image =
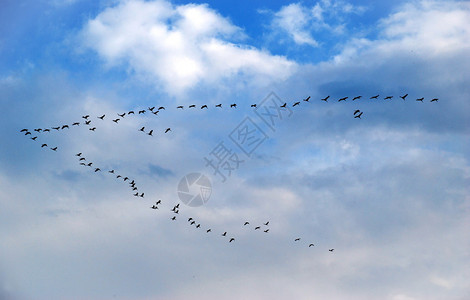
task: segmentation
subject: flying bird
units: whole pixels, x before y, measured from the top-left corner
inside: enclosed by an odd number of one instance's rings
[[[171,131],[171,128],[167,128],[165,131],[165,133],[169,133],[167,132]]]
[[[66,129],[65,128],[69,129],[69,126],[68,125],[64,125],[60,128],[62,129]]]
[[[363,113],[364,112],[360,112],[359,114],[354,116],[354,118],[361,118],[361,117]]]
[[[260,229],[260,226],[256,226],[258,227],[255,227],[255,231],[256,230]]]
[[[229,241],[229,243],[230,243],[235,240],[235,238],[231,238]]]
[[[285,103],[279,107],[286,108],[287,104],[288,103]]]
[[[115,170],[114,172],[114,169],[112,170],[107,171],[112,174],[114,174]]]
[[[120,113],[116,114],[122,118],[125,118],[123,117],[127,114],[126,113],[118,114]]]
[[[56,151],[57,151],[57,147],[53,147],[55,148],[50,148],[51,150]]]
[[[153,111],[155,108],[155,106],[151,107],[148,107],[148,110]]]
[[[330,252],[333,252],[335,250],[333,249],[329,249]]]
[[[31,132],[27,131],[25,134],[25,137],[27,135],[31,135]]]
[[[159,208],[155,205],[154,205],[150,208],[154,209],[158,209]]]
[[[257,104],[253,104],[250,106],[256,108],[257,106]]]
[[[174,216],[170,219],[172,220],[176,220],[176,216]]]
[[[35,136],[33,137],[30,138],[35,141],[37,138],[37,136]]]
[[[267,226],[269,225],[269,221],[265,223],[263,224]]]
[[[226,236],[227,232],[225,232],[221,235],[223,236]]]
[[[415,101],[419,101],[423,102],[424,98],[423,96],[422,98],[415,99],[417,100]]]
[[[310,100],[310,96],[309,96],[306,98],[302,100],[308,102]]]
[[[145,112],[145,110],[142,110],[138,111],[138,114],[144,114]]]
[[[104,119],[105,115],[104,113],[102,116],[101,116],[96,117],[102,120]]]
[[[95,131],[96,129],[96,127],[93,127],[88,129],[91,131]]]
[[[177,106],[177,109],[183,109],[185,107],[181,106]]]
[[[20,130],[20,132],[27,132],[29,130],[27,129],[24,129]]]
[[[230,107],[232,108],[236,108],[237,106],[237,104],[233,103],[235,104],[231,104]]]
[[[206,231],[207,233],[211,232],[211,229],[209,229]]]
[[[300,238],[297,238],[293,241],[300,241]]]
[[[245,226],[249,224],[249,222],[245,222],[244,225]]]
[[[392,96],[388,96],[383,99],[385,100],[391,99],[394,97]]]
[[[330,96],[328,95],[327,97],[320,99],[323,101],[327,102]]]
[[[438,98],[433,98],[433,99],[429,101],[431,102],[437,102],[438,100]]]
[[[379,95],[374,95],[376,96],[373,96],[369,99],[378,99]]]
[[[312,243],[308,245],[310,246],[308,247],[311,247],[315,245]]]
[[[97,172],[102,170],[99,168],[95,168],[94,172]]]
[[[263,231],[266,233],[268,233],[269,229],[267,229]]]
[[[217,107],[221,108],[222,106],[222,104],[218,104],[214,106]]]
[[[81,151],[80,153],[75,154],[75,156],[81,156],[82,155]]]
[[[153,130],[149,130],[151,131],[147,134],[150,136],[152,136],[153,132]]]
[[[355,115],[361,111],[359,110],[355,110],[354,115]]]
[[[42,130],[41,128],[36,128],[38,129],[34,129],[34,131],[39,132],[43,131]]]
[[[91,120],[89,120],[84,122],[86,123],[84,124],[89,125],[91,122]]]
[[[301,103],[299,102],[295,102],[293,105],[293,107],[297,106]]]
[[[112,120],[113,122],[118,123],[118,122],[120,119],[119,118],[117,119]]]
[[[399,97],[402,98],[404,100],[406,100],[406,98],[408,95],[408,93],[402,96]]]
[[[190,108],[195,108],[197,106],[193,104],[188,107]]]
[[[145,128],[145,126],[141,128],[138,130],[144,132]]]
[[[357,96],[353,98],[352,101],[356,100],[361,98],[363,96]]]
[[[79,122],[76,122],[72,123],[72,126],[78,126],[81,124]]]
[[[201,109],[207,108],[206,109],[208,108],[207,105],[203,105],[202,104]]]
[[[47,144],[43,144],[42,143],[41,148],[49,146]]]
[[[347,97],[342,97],[344,98],[340,98],[338,101],[338,102],[342,101],[346,101],[345,100],[349,98]]]
[[[89,118],[89,115],[84,115],[86,116],[82,116],[82,118],[87,119]]]
[[[131,114],[135,114],[135,112],[134,111],[130,111],[126,114],[130,115]]]
[[[159,107],[158,110],[165,110],[165,107],[161,106],[163,107]]]

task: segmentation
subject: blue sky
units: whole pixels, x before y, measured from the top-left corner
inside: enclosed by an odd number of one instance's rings
[[[465,1],[233,1],[58,1],[6,1],[0,5],[0,106],[2,110],[0,160],[0,299],[271,299],[469,299],[470,237],[470,143],[470,88],[470,4]],[[180,180],[191,171],[205,174],[212,184],[212,193],[206,205],[191,208],[178,200],[177,188]],[[232,165],[239,159],[239,166],[223,178],[207,165],[205,158],[212,157],[221,142],[228,148]],[[257,125],[257,137],[265,137],[248,157],[234,141],[238,129],[251,122]],[[285,102],[288,107],[270,127],[259,117],[266,107],[276,108]],[[129,187],[117,174],[133,179],[145,197],[135,197]],[[179,202],[180,210],[175,221],[171,209]],[[148,109],[153,106],[167,108],[154,115]],[[94,167],[80,166],[78,154]],[[202,228],[189,224],[188,217],[195,218]],[[158,210],[149,209],[159,199],[163,200]],[[26,136],[19,131],[24,127],[33,133]],[[363,112],[361,119],[353,118],[356,110]],[[90,115],[91,125],[85,125],[84,115]],[[136,115],[117,116],[132,109]],[[52,130],[48,133],[34,132],[36,128]],[[65,124],[69,129],[50,129]]]

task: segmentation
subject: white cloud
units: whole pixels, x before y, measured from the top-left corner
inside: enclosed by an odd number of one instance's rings
[[[297,45],[309,45],[315,47],[319,46],[320,42],[315,39],[311,34],[323,31],[338,34],[344,33],[345,23],[343,17],[348,14],[360,14],[366,9],[361,6],[355,6],[343,1],[337,1],[323,0],[310,7],[305,6],[300,3],[294,3],[281,7],[281,9],[273,14],[272,24],[271,25],[274,31],[278,33],[286,33]]]
[[[398,52],[405,52],[427,57],[439,55],[443,55],[470,48],[470,3],[449,1],[421,1],[406,4],[393,14],[381,20],[379,24],[380,33],[378,39],[352,39],[339,55],[335,57],[336,61],[356,59],[360,53],[372,57],[396,56]]]
[[[83,41],[86,46],[94,50],[112,66],[126,64],[138,74],[142,74],[163,85],[171,94],[178,94],[202,82],[215,83],[224,78],[229,78],[241,74],[258,83],[266,83],[287,78],[295,68],[296,64],[283,57],[271,55],[267,52],[245,45],[235,43],[244,37],[243,31],[206,5],[187,4],[174,6],[169,2],[161,0],[148,2],[133,0],[121,2],[118,6],[109,8],[87,23],[82,32]]]

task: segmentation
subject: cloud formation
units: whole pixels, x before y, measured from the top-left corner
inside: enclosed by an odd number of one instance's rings
[[[189,4],[183,5],[174,5],[164,0],[150,1],[131,0],[122,2],[115,6],[107,9],[88,22],[81,34],[85,46],[93,50],[111,66],[127,66],[134,72],[149,77],[151,81],[161,84],[171,94],[179,94],[199,83],[210,83],[215,84],[222,79],[233,78],[258,81],[285,80],[295,69],[296,64],[283,57],[272,55],[266,51],[235,42],[243,40],[244,35],[243,31],[206,5]]]

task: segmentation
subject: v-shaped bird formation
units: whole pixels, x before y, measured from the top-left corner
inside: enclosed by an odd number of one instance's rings
[[[90,132],[95,132],[99,127],[101,122],[113,122],[117,126],[127,118],[134,116],[143,115],[147,113],[158,116],[160,112],[165,111],[167,108],[163,106],[153,106],[146,109],[138,109],[116,114],[112,116],[108,114],[102,114],[92,117],[87,114],[82,116],[80,120],[76,120],[67,124],[43,128],[35,128],[31,130],[26,128],[19,130],[24,136],[29,137],[32,141],[39,142],[41,148],[57,151],[58,146],[38,141],[38,136],[49,134],[53,131],[63,132],[85,124]],[[144,198],[145,193],[140,191],[135,180],[112,169],[108,170],[102,166],[97,166],[86,158],[81,151],[75,154],[78,160],[78,165],[89,168],[91,173],[105,173],[110,176],[114,176],[116,180],[128,185],[131,193],[134,197]],[[224,230],[216,230],[212,228],[206,227],[192,217],[188,217],[187,220],[188,225],[207,234],[218,233],[222,237],[226,239],[228,243],[236,242],[236,238],[234,234],[230,234]],[[395,96],[391,95],[381,96],[379,94],[368,97],[364,97],[361,95],[351,97],[347,96],[341,97],[334,99],[329,95],[318,100],[324,102],[334,101],[338,102],[355,101],[362,101],[366,98],[371,101],[382,99],[392,101]],[[187,106],[181,105],[174,106],[178,111],[206,110],[212,109],[219,110],[225,107],[231,110],[237,110],[237,103],[225,104],[220,103],[213,106],[206,104],[199,105],[193,104]],[[152,137],[159,134],[169,134],[173,132],[170,127],[156,128],[145,128],[148,126],[142,126],[135,131]],[[251,228],[254,232],[258,231],[264,234],[270,234],[269,221],[261,224],[256,224],[251,227],[250,221],[240,222],[240,227],[247,229]],[[180,213],[180,204],[178,203],[169,210],[171,214],[169,219],[173,222],[177,222],[183,217]],[[310,103],[312,97],[308,96],[307,98],[289,103],[285,102],[278,107],[284,109],[288,107],[300,107],[302,103]],[[161,206],[163,202],[160,198],[150,208],[157,212],[162,211]],[[353,118],[360,119],[363,115],[363,111],[356,109],[353,113]],[[303,241],[302,237],[293,237],[292,242],[297,244]],[[409,95],[406,93],[398,97],[405,101]],[[310,248],[316,245],[310,241],[304,244]],[[417,98],[415,101],[424,102],[425,97]],[[428,102],[438,102],[439,98],[432,98]],[[258,108],[257,104],[250,104],[250,108]],[[328,248],[328,252],[333,252],[335,248]]]

